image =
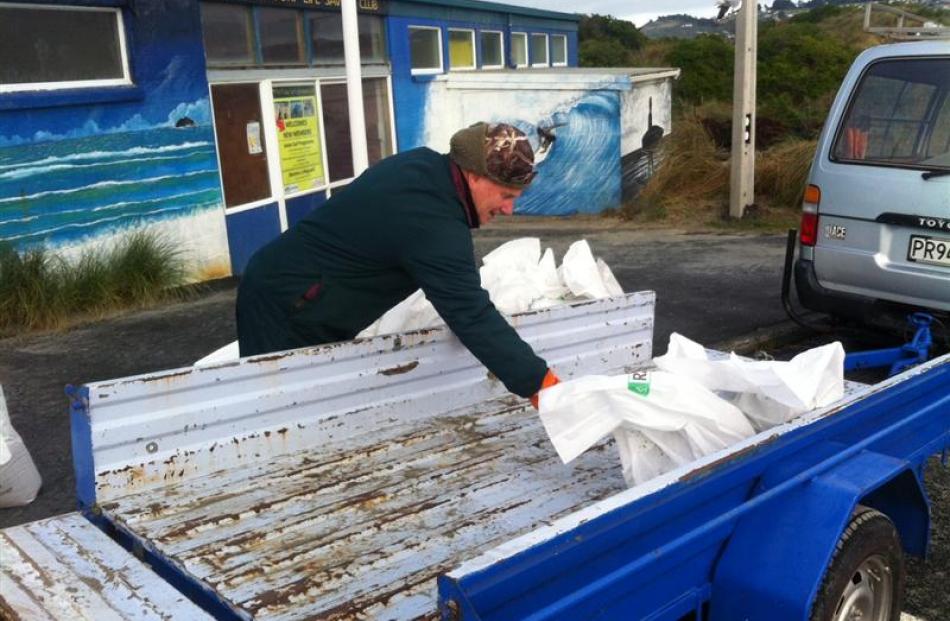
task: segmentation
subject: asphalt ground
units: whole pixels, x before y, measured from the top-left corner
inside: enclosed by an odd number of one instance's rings
[[[650,289],[658,292],[653,353],[663,353],[670,333],[674,330],[705,345],[785,359],[802,350],[843,336],[846,349],[868,349],[896,344],[895,337],[870,330],[818,335],[789,322],[779,299],[785,246],[785,235],[717,233],[642,228],[607,218],[559,220],[510,218],[475,233],[476,253],[481,256],[506,241],[523,236],[541,237],[542,247],[552,247],[559,261],[572,242],[586,238],[596,255],[606,260],[626,292]],[[234,340],[234,280],[213,283],[187,301],[81,325],[62,332],[28,334],[0,340],[0,377],[13,423],[31,452],[45,482],[38,498],[25,508],[0,509],[0,528],[75,510],[69,427],[64,386],[186,366],[213,350]],[[933,462],[926,475],[932,504],[934,529],[930,556],[927,561],[910,560],[905,610],[918,618],[933,621],[950,621],[950,472]]]

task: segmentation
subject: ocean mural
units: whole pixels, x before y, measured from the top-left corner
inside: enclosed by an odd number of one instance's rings
[[[424,145],[443,152],[447,152],[450,136],[458,129],[479,121],[511,123],[526,133],[535,147],[538,176],[516,204],[516,213],[535,215],[569,215],[581,213],[596,213],[621,206],[623,201],[632,198],[652,173],[659,160],[659,143],[670,126],[670,80],[663,79],[645,84],[635,83],[629,75],[620,72],[604,73],[592,68],[589,73],[569,72],[451,73],[418,85],[414,97],[423,99],[417,107],[425,111],[413,124],[414,117],[397,117],[397,123],[401,123],[400,136],[417,136],[413,144],[400,144],[401,149]]]
[[[196,3],[174,0],[162,11],[141,11],[132,24],[134,46],[130,51],[137,94],[114,101],[83,103],[84,93],[46,93],[34,108],[27,100],[0,113],[0,240],[21,249],[42,245],[68,258],[86,249],[109,245],[130,232],[145,228],[174,243],[182,251],[195,280],[230,274],[230,268],[222,198]],[[51,98],[57,105],[47,105]]]

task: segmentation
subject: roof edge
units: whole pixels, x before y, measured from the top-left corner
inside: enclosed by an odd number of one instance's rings
[[[580,23],[581,15],[576,13],[568,13],[517,6],[484,0],[398,0],[405,3],[431,5],[450,8],[470,9],[512,14]]]

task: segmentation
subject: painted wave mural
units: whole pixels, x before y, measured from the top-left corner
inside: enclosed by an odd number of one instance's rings
[[[579,213],[597,213],[606,208],[616,207],[621,199],[619,109],[619,98],[614,91],[597,91],[584,96],[572,105],[567,112],[559,112],[535,124],[515,122],[517,126],[531,136],[536,153],[541,150],[539,135],[552,132],[556,137],[545,152],[538,154],[537,177],[516,203],[516,213],[536,215],[569,215]]]
[[[213,135],[210,126],[192,126],[179,128],[161,126],[146,130],[89,135],[0,148],[0,239],[22,247],[40,244],[56,246],[154,220],[186,216],[222,204]]]

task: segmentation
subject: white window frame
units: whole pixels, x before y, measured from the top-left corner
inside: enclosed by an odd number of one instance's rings
[[[531,67],[550,67],[550,56],[549,43],[550,45],[549,35],[545,33],[531,33],[529,37],[533,40],[534,37],[544,37],[545,45],[544,44],[545,54],[545,62],[541,63],[533,62],[531,55],[531,50],[533,49],[533,45],[531,45],[531,41],[529,41],[529,62]]]
[[[115,14],[123,78],[66,81],[52,82],[40,82],[9,84],[0,84],[0,93],[9,93],[29,91],[44,91],[83,88],[90,88],[124,86],[133,86],[129,69],[128,54],[123,15],[121,8],[60,5],[42,5],[19,3],[0,3],[3,8],[25,8],[41,10],[51,10],[90,11]]]
[[[411,67],[412,60],[411,55],[411,42],[410,45],[410,63],[411,75],[434,75],[444,72],[445,62],[443,50],[442,29],[439,27],[415,25],[411,25],[407,28],[411,41],[411,32],[414,30],[433,30],[437,32],[438,42],[439,68],[415,68]]]
[[[479,30],[479,36],[481,39],[481,35],[488,34],[497,35],[500,46],[500,64],[496,64],[490,65],[484,64],[484,55],[480,58],[483,62],[482,69],[500,69],[504,68],[505,60],[505,53],[504,34],[502,31],[488,30]],[[479,40],[480,47],[481,49],[481,40]]]
[[[477,69],[478,65],[478,59],[475,33],[475,29],[459,28],[448,28],[449,36],[449,71],[472,71]],[[473,64],[469,66],[461,66],[457,67],[452,64],[451,57],[451,33],[454,32],[467,33],[472,47],[472,56]]]
[[[519,32],[511,32],[512,44],[512,62],[516,68],[526,67],[530,66],[530,44],[528,32]],[[514,51],[516,46],[514,40],[517,35],[523,37],[524,45],[524,50],[525,64],[519,64],[514,61]]]
[[[549,43],[550,47],[549,52],[549,58],[553,67],[564,67],[568,65],[568,43],[566,35],[559,35],[555,34],[550,36]],[[558,63],[553,62],[553,57],[554,41],[559,40],[563,41],[564,51],[564,62]]]

